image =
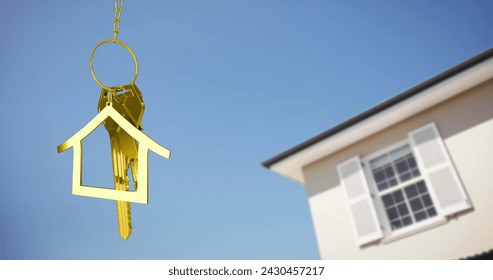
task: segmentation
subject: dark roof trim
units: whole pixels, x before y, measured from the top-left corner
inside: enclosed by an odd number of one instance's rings
[[[493,249],[491,249],[491,250],[483,252],[482,253],[467,257],[460,260],[493,260]]]
[[[487,50],[436,76],[410,89],[399,94],[376,106],[322,133],[295,146],[263,162],[262,165],[267,168],[284,159],[301,151],[306,148],[315,144],[340,132],[370,117],[420,93],[425,90],[442,82],[492,57],[493,57],[493,48]]]

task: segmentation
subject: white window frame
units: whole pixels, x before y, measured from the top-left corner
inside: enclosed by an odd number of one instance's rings
[[[363,168],[368,185],[376,210],[377,215],[381,225],[384,236],[380,241],[381,243],[385,244],[411,235],[445,223],[447,222],[447,218],[441,213],[440,207],[437,207],[438,202],[430,182],[420,162],[416,156],[416,153],[409,139],[404,139],[388,146],[378,151],[360,158],[363,164]],[[402,190],[406,187],[422,180],[424,180],[429,194],[433,202],[434,207],[437,213],[435,217],[429,218],[395,230],[392,230],[386,211],[381,198],[384,195],[398,190]],[[421,175],[417,178],[413,178],[408,181],[399,184],[381,192],[379,192],[374,179],[370,165],[370,161],[380,156],[409,144]],[[410,214],[412,216],[412,210],[409,206]]]
[[[407,133],[407,137],[380,150],[365,156],[356,155],[339,163],[337,169],[341,185],[345,190],[348,206],[348,211],[352,221],[357,244],[361,246],[373,243],[387,243],[442,224],[446,223],[450,217],[459,213],[472,210],[473,206],[471,201],[448,152],[446,144],[436,124],[432,121]],[[422,178],[426,185],[427,189],[436,211],[436,216],[392,231],[388,218],[370,168],[370,160],[396,149],[406,144],[410,146]],[[413,183],[407,182],[401,185],[401,189]],[[395,185],[392,190],[400,189]]]

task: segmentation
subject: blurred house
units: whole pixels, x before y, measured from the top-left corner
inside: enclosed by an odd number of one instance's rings
[[[306,187],[320,253],[323,259],[437,259],[492,258],[493,243],[493,48],[441,74],[366,111],[264,162],[265,167]]]

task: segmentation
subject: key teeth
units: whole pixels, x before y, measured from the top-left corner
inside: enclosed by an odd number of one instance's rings
[[[132,232],[133,227],[132,229],[131,216],[131,207],[129,202],[127,202],[127,210],[128,232],[126,236],[121,236],[123,240],[125,240],[126,241],[130,236]]]

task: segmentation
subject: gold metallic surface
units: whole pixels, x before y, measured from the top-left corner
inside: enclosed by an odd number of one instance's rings
[[[110,138],[115,188],[117,190],[129,191],[129,186],[128,169],[131,168],[135,188],[138,189],[138,179],[136,175],[136,169],[138,161],[138,144],[133,138],[111,119],[105,119],[104,124]],[[114,88],[110,91],[102,89],[98,106],[98,111],[100,111],[110,104],[128,121],[135,127],[141,130],[142,128],[141,122],[145,107],[140,90],[133,83],[122,87]],[[130,202],[116,201],[119,231],[121,237],[125,240],[130,236],[132,230],[131,219]]]
[[[115,42],[117,41],[117,37],[120,29],[120,23],[121,13],[123,6],[123,0],[120,0],[118,4],[118,0],[114,0],[114,9],[115,7],[114,18],[113,28],[114,34],[113,41]]]
[[[138,69],[139,71],[137,57],[133,51],[128,45],[121,41],[112,39],[108,39],[100,42],[95,46],[90,55],[90,71],[93,78],[99,86],[100,86],[108,91],[114,91],[115,88],[108,87],[101,82],[97,77],[94,71],[93,66],[93,57],[98,47],[106,43],[113,43],[118,44],[124,47],[131,55],[134,61],[135,69],[134,76],[130,84],[134,84],[138,75]]]
[[[168,159],[170,158],[170,151],[160,145],[138,129],[113,108],[112,103],[102,110],[88,123],[84,127],[63,143],[56,148],[59,153],[73,147],[74,154],[73,163],[72,194],[76,195],[99,198],[147,204],[148,202],[148,152],[151,150],[160,155]],[[82,185],[82,140],[90,134],[102,123],[108,118],[112,120],[134,139],[139,143],[137,159],[138,159],[138,167],[136,167],[137,174],[138,188],[134,191],[115,190],[102,187],[88,186]]]
[[[118,137],[112,137],[110,136],[112,155],[114,178],[115,189],[121,191],[129,191],[129,187],[128,185],[129,181],[126,170],[127,168],[125,156],[124,152],[120,144]],[[130,235],[132,230],[131,219],[131,215],[130,202],[122,201],[116,201],[119,232],[122,239],[127,240]]]
[[[119,232],[122,239],[127,240],[132,232],[130,202],[148,204],[148,153],[150,149],[169,160],[170,151],[157,143],[142,132],[143,128],[141,122],[145,107],[142,94],[135,84],[138,73],[138,62],[136,56],[130,47],[117,39],[120,28],[120,18],[124,0],[114,0],[115,9],[113,29],[114,33],[113,39],[103,40],[96,45],[90,55],[90,71],[93,78],[102,89],[98,106],[98,115],[71,137],[57,147],[58,154],[73,147],[72,194],[90,197],[116,200]],[[92,186],[83,186],[82,181],[82,140],[92,133],[102,122],[109,133],[114,180],[114,189]],[[134,76],[130,84],[122,86],[107,87],[97,78],[93,68],[93,59],[95,52],[100,45],[110,42],[121,45],[129,51],[134,61],[135,67]],[[130,190],[129,183],[128,170],[130,168],[135,190]]]

